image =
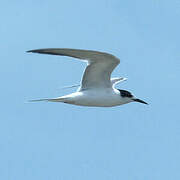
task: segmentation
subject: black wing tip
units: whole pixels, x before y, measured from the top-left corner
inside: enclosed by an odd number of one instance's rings
[[[65,55],[62,53],[62,54],[55,51],[57,49],[55,48],[44,48],[46,49],[41,49],[29,50],[25,52],[30,53],[35,53],[44,54],[57,55],[63,55],[61,56]]]
[[[41,49],[29,50],[25,52],[30,53],[34,53],[47,54],[56,55],[60,55],[62,54],[58,53],[51,51],[55,49],[54,48],[48,48],[44,49]]]
[[[39,53],[41,51],[38,49],[34,50],[29,50],[25,52],[27,53]]]

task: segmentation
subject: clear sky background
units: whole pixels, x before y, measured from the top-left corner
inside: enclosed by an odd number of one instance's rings
[[[0,101],[1,110],[0,117],[0,180],[7,180],[133,180],[180,180],[180,80],[180,0],[151,0],[147,1],[141,0],[75,0],[31,0],[27,1],[19,0],[3,0],[0,4]],[[112,53],[121,59],[121,63],[113,73],[112,77],[128,77],[127,81],[116,87],[128,90],[151,105],[133,103],[111,108],[98,108],[82,107],[65,104],[40,102],[36,103],[27,103],[29,99],[49,97],[55,97],[73,92],[75,89],[62,90],[60,87],[79,83],[86,64],[71,58],[36,54],[28,54],[24,51],[39,48],[75,48],[97,50]]]

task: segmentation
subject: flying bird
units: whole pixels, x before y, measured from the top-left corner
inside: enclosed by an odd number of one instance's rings
[[[115,88],[116,83],[117,84],[127,79],[121,77],[115,78],[111,78],[111,73],[120,62],[120,59],[119,59],[113,55],[108,53],[90,50],[71,49],[65,48],[49,48],[45,49],[30,50],[26,52],[33,53],[47,54],[54,55],[67,56],[79,59],[88,63],[86,67],[82,78],[80,87],[78,88],[76,92],[56,98],[46,99],[30,100],[33,101],[40,101],[61,102],[76,105],[84,106],[107,107],[111,107],[120,105],[132,102],[137,102],[147,104],[149,104],[144,101],[135,97],[131,92],[124,90]]]

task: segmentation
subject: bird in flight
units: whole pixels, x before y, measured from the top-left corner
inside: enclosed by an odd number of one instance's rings
[[[71,49],[65,48],[49,48],[45,49],[30,50],[26,52],[33,53],[48,54],[52,55],[67,56],[79,59],[83,61],[87,62],[87,66],[85,69],[81,82],[81,84],[77,91],[73,93],[59,97],[55,98],[45,99],[31,100],[34,101],[40,101],[61,102],[76,105],[84,106],[107,107],[111,107],[120,105],[132,102],[137,102],[145,104],[149,104],[142,100],[137,98],[128,91],[114,88],[116,84],[126,80],[126,78],[119,77],[117,78],[111,78],[111,73],[120,62],[120,59],[108,53],[90,50]]]

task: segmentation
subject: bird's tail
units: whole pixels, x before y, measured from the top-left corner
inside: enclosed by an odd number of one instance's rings
[[[41,99],[29,100],[29,102],[38,102],[42,101],[53,102],[65,102],[65,98],[57,97],[59,98],[55,98],[47,99],[49,98],[45,99]]]

